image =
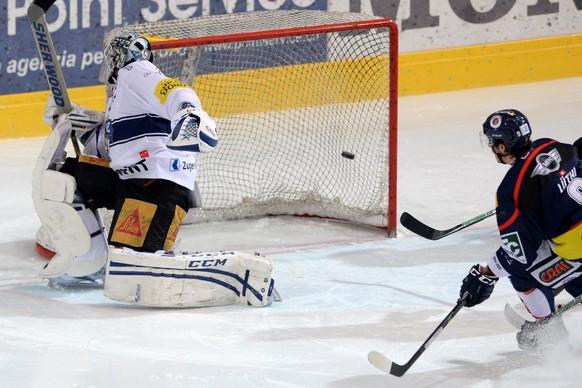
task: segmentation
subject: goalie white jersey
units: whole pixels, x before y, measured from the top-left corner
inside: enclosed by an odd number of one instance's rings
[[[107,102],[106,123],[109,140],[109,155],[111,159],[110,165],[117,173],[121,179],[163,179],[171,181],[192,190],[196,177],[196,166],[194,153],[168,149],[167,144],[171,131],[171,117],[187,103],[198,109],[202,109],[200,101],[194,90],[177,80],[166,77],[155,65],[148,61],[137,61],[126,66],[119,70],[117,84],[113,86]]]

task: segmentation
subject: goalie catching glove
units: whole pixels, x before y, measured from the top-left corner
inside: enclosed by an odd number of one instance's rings
[[[69,120],[73,131],[84,133],[100,127],[104,120],[104,113],[87,108],[72,102],[72,109],[70,112],[59,115],[59,108],[56,104],[52,95],[50,95],[47,101],[43,117],[43,121],[52,127],[54,126],[61,116]]]
[[[193,152],[208,152],[213,150],[216,146],[218,142],[218,138],[216,128],[216,124],[212,118],[205,112],[192,106],[177,111],[172,118],[170,138],[166,146],[173,150]]]
[[[460,296],[463,296],[467,291],[469,294],[469,299],[465,302],[465,307],[472,307],[483,302],[489,298],[492,293],[498,278],[495,276],[488,276],[482,273],[480,264],[475,264],[470,270],[469,274],[463,279],[460,291]]]

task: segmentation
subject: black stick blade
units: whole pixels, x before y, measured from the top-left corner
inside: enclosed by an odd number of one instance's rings
[[[409,213],[403,212],[400,218],[400,222],[404,227],[418,235],[427,239],[436,240],[444,237],[442,231],[439,231],[425,224],[417,219]]]

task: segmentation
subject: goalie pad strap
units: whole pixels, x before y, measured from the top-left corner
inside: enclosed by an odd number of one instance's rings
[[[234,252],[203,253],[188,255],[155,254],[139,252],[124,248],[125,249],[111,249],[106,272],[105,296],[118,301],[154,307],[199,307],[229,305],[237,303],[255,306],[264,306],[268,304],[267,298],[271,284],[272,261],[267,257]]]

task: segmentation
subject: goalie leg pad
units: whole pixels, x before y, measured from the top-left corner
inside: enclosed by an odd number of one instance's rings
[[[93,274],[104,269],[107,260],[108,252],[108,246],[107,239],[104,233],[104,228],[98,215],[90,209],[83,206],[81,209],[77,209],[78,216],[83,222],[85,228],[85,232],[90,236],[90,248],[85,254],[75,256],[69,265],[66,270],[66,274],[73,277],[81,277]]]
[[[38,252],[42,255],[48,259],[51,259],[56,253],[56,249],[53,244],[51,240],[46,227],[42,223],[40,227],[37,231],[35,238],[36,242],[35,247]]]
[[[55,250],[56,254],[40,273],[41,278],[54,278],[66,273],[71,276],[83,276],[94,273],[104,266],[107,253],[107,246],[100,226],[91,210],[86,208],[82,203],[74,203],[75,198],[76,182],[72,176],[48,168],[61,158],[71,129],[69,123],[65,121],[56,125],[47,138],[35,165],[32,182],[32,196],[35,208],[45,230],[48,239]]]
[[[42,176],[42,198],[47,201],[72,203],[75,196],[76,182],[73,176],[53,170],[46,170]]]
[[[55,255],[40,272],[40,276],[44,278],[52,278],[57,277],[65,273],[70,276],[75,277],[90,275],[102,269],[106,263],[108,248],[106,237],[103,232],[103,227],[92,210],[81,204],[72,204],[45,201],[45,208],[49,213],[47,218],[43,222],[43,226],[50,241],[55,248]]]
[[[75,205],[75,208],[64,203],[45,201],[43,208],[46,213],[43,217],[44,222],[37,232],[36,237],[37,250],[49,259],[55,257],[55,261],[60,261],[65,265],[64,261],[69,261],[66,271],[68,275],[75,277],[91,274],[103,268],[106,262],[108,246],[102,223],[98,220],[98,216],[89,209],[80,204]],[[52,277],[51,265],[41,272],[43,277]],[[55,246],[59,244],[61,255],[56,254],[59,250]],[[52,243],[55,238],[58,244]]]
[[[48,136],[39,155],[33,172],[32,187],[32,199],[38,215],[57,253],[51,261],[51,268],[45,268],[47,276],[57,276],[62,273],[74,255],[73,251],[77,251],[83,254],[89,249],[89,239],[81,237],[80,239],[71,239],[70,231],[75,236],[81,228],[82,224],[75,211],[66,201],[72,200],[70,193],[75,191],[75,182],[55,171],[47,172],[48,168],[58,160],[63,160],[62,157],[70,129],[70,125],[65,122],[56,126]],[[78,243],[71,247],[70,243]]]
[[[220,252],[176,255],[165,253],[144,253],[125,248],[110,250],[106,273],[105,296],[113,300],[153,307],[200,307],[242,304],[260,307],[269,304],[269,290],[272,285],[271,274],[273,266],[271,260],[263,256],[232,252]]]
[[[90,249],[90,237],[83,223],[83,217],[79,217],[77,211],[85,210],[83,205],[77,210],[72,204],[74,200],[76,185],[75,178],[67,174],[52,170],[46,170],[42,176],[42,186],[33,185],[33,192],[36,190],[42,190],[41,199],[41,206],[37,210],[43,224],[46,228],[51,240],[60,249],[65,244],[72,255],[83,255]]]

